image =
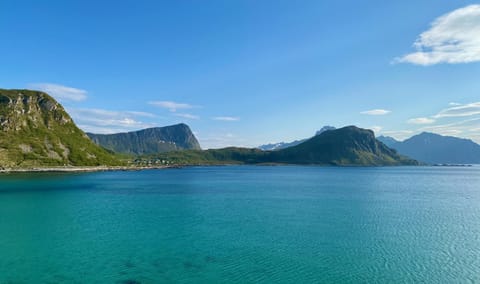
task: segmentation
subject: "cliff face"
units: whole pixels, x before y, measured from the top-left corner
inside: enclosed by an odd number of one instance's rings
[[[14,167],[51,166],[70,165],[75,166],[106,165],[119,164],[113,155],[104,149],[96,145],[77,127],[61,105],[46,93],[28,90],[8,90],[0,89],[0,167]]]
[[[185,124],[170,125],[172,126],[150,128],[142,130],[125,133],[109,134],[98,134],[86,133],[96,144],[118,153],[122,153],[139,155],[144,154],[152,154],[171,151],[188,149],[193,150],[200,150],[200,145],[189,127]]]

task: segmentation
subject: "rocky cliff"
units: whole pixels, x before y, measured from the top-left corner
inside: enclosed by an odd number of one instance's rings
[[[77,166],[112,165],[119,163],[111,153],[93,143],[84,132],[77,127],[61,105],[46,93],[29,90],[10,90],[0,89],[0,167],[7,168],[43,166],[62,166],[66,165]]]

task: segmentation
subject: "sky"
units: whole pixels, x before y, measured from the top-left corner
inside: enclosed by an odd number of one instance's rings
[[[469,1],[318,1],[267,1],[208,1],[129,1],[41,1],[1,0],[0,8],[0,88],[45,90],[62,103],[79,127],[85,131],[97,133],[123,132],[184,122],[189,125],[204,149],[234,146],[254,147],[262,144],[308,138],[325,125],[338,127],[353,125],[374,130],[377,135],[386,135],[402,140],[423,131],[468,138],[480,143],[480,3]]]

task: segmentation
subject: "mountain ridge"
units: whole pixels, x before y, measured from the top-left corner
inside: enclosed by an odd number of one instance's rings
[[[423,162],[430,164],[480,164],[480,145],[468,139],[450,136],[445,136],[433,133],[426,132],[422,132],[403,141],[397,141],[390,146],[402,154]]]

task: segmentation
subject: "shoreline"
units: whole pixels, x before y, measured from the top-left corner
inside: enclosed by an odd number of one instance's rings
[[[247,164],[228,163],[226,164],[196,164],[174,165],[150,166],[71,166],[49,167],[16,168],[0,168],[0,174],[19,173],[82,173],[95,172],[118,171],[137,171],[161,169],[176,169],[188,167],[204,167],[227,166],[247,165]],[[356,166],[351,165],[347,166],[327,165],[317,165],[311,164],[305,165],[293,164],[271,163],[265,164],[249,164],[249,165],[260,166],[310,166],[333,167],[395,167],[410,166],[408,165],[395,165],[373,166]],[[474,166],[470,164],[466,165],[434,164],[436,165],[417,165],[413,167],[420,167],[424,166],[429,167],[470,167]]]
[[[22,168],[14,168],[0,169],[0,174],[17,173],[79,173],[92,172],[115,171],[137,171],[155,169],[180,168],[180,166],[176,166],[172,165],[173,166],[77,166],[55,167],[44,167]]]

